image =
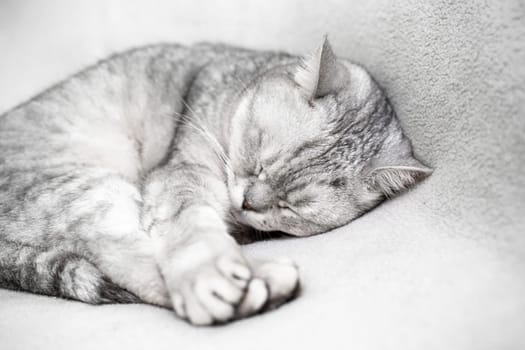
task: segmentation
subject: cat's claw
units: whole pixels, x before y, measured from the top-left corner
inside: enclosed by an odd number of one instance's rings
[[[227,278],[235,282],[241,288],[245,288],[252,276],[251,270],[244,264],[242,262],[233,260],[229,258],[220,258],[217,262],[217,267],[222,274]]]

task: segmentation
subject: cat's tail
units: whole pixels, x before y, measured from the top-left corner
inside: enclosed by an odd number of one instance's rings
[[[46,249],[10,242],[0,241],[0,288],[25,291],[77,300],[93,304],[116,303],[141,303],[140,299],[133,294],[115,284],[102,274],[96,266],[80,255],[55,249]]]

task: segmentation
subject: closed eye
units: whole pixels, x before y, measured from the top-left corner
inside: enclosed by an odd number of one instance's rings
[[[287,203],[286,202],[286,206],[291,208],[292,207],[296,208],[300,207],[304,207],[309,205],[315,202],[315,200],[312,196],[306,195],[302,197],[297,199],[294,199],[293,204]]]
[[[279,209],[283,211],[293,215],[293,216],[297,216],[301,217],[301,215],[297,212],[297,208],[282,200],[280,200],[277,205]]]

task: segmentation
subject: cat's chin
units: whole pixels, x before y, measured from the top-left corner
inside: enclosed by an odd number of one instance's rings
[[[232,213],[238,223],[244,225],[248,226],[256,230],[261,231],[270,232],[275,231],[279,231],[279,229],[269,225],[268,220],[265,216],[265,214],[258,213],[250,211],[242,210],[233,210]]]
[[[246,226],[253,230],[264,233],[264,236],[273,235],[278,232],[277,236],[284,237],[282,236],[293,237],[304,237],[313,235],[319,233],[319,232],[306,233],[301,231],[297,232],[287,232],[283,231],[281,227],[273,227],[268,224],[268,220],[265,214],[258,213],[250,211],[242,210],[232,210],[232,214],[237,224],[242,226]]]
[[[247,244],[252,243],[257,241],[275,239],[290,237],[295,237],[293,236],[281,231],[267,231],[259,230],[248,224],[242,222],[238,220],[234,222],[229,222],[229,231],[230,235],[234,237],[236,241],[240,244]]]

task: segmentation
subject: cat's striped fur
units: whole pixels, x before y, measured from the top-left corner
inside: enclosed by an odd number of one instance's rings
[[[297,268],[289,261],[267,262],[246,261],[231,234],[241,241],[251,240],[249,227],[264,231],[281,231],[298,236],[323,232],[346,223],[377,204],[383,197],[408,187],[430,171],[412,157],[411,148],[383,92],[361,67],[335,58],[327,42],[306,61],[288,54],[247,50],[220,45],[160,45],[134,50],[106,59],[64,81],[0,117],[0,286],[95,303],[141,301],[173,308],[177,315],[195,324],[209,324],[244,317],[278,305],[294,296],[298,283]]]

